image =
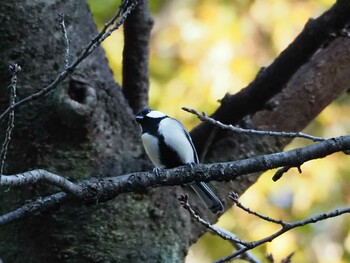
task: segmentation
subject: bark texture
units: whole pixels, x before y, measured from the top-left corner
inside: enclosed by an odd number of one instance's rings
[[[13,173],[38,168],[42,168],[59,173],[73,180],[81,180],[86,178],[119,174],[151,168],[140,143],[139,129],[119,86],[115,83],[102,49],[98,49],[86,60],[82,63],[74,74],[55,90],[42,99],[22,107],[16,114],[14,134],[10,146],[5,173]],[[176,199],[176,188],[163,188],[134,194],[122,195],[116,199],[107,203],[85,206],[78,204],[64,205],[57,211],[52,211],[0,228],[0,256],[6,262],[80,262],[182,262],[188,246],[190,231],[182,231],[190,228],[189,219],[180,209]],[[57,21],[57,14],[65,13],[65,22],[70,42],[70,60],[76,57],[79,51],[87,45],[97,31],[85,1],[81,0],[48,0],[36,1],[26,0],[16,1],[4,0],[0,5],[1,34],[2,38],[0,45],[0,109],[6,108],[8,103],[7,88],[10,78],[8,65],[16,61],[22,68],[18,83],[18,96],[22,98],[36,92],[49,83],[64,67],[65,40]],[[48,189],[46,185],[39,185],[1,191],[1,214],[20,206],[26,199],[33,199],[55,189]],[[7,124],[1,123],[2,135]]]
[[[40,168],[61,174],[72,180],[80,180],[86,178],[122,174],[151,168],[140,145],[139,131],[132,113],[119,86],[115,84],[102,49],[98,49],[56,90],[41,100],[28,104],[16,112],[15,133],[10,145],[6,173],[15,173]],[[152,262],[182,262],[188,246],[203,230],[195,227],[175,199],[179,189],[166,187],[133,194],[126,194],[106,203],[84,206],[77,204],[64,205],[57,211],[52,211],[0,228],[0,255],[5,262]],[[18,83],[18,97],[25,97],[47,85],[63,69],[65,44],[63,36],[56,20],[58,13],[64,13],[71,46],[71,60],[88,43],[97,30],[84,0],[21,0],[14,3],[10,0],[4,0],[0,5],[1,36],[0,49],[0,103],[0,109],[6,108],[8,97],[6,87],[10,79],[8,68],[9,63],[17,62],[22,68]],[[349,87],[350,55],[349,38],[340,38],[323,50],[297,72],[282,93],[273,98],[270,110],[259,112],[244,124],[269,129],[299,131],[336,97]],[[282,149],[288,141],[268,138],[229,135],[220,132],[219,139],[208,150],[207,161],[234,160],[261,153],[273,152]],[[2,191],[0,196],[2,203],[0,213],[9,212],[24,202],[53,190],[44,185]],[[230,183],[215,184],[223,197],[232,190],[242,193],[259,177],[254,174]],[[191,201],[196,209],[202,208],[202,204],[193,197]],[[1,123],[1,129],[6,128],[5,123]],[[202,210],[202,214],[208,215],[208,211]],[[317,77],[320,71],[324,78]]]
[[[126,20],[124,24],[124,39],[123,62],[123,93],[130,106],[136,114],[142,109],[148,106],[149,80],[149,64],[150,40],[151,30],[153,26],[153,21],[150,15],[149,8],[149,4],[147,0],[141,0],[134,11]]]

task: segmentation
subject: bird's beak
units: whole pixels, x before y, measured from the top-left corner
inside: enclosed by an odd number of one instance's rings
[[[136,116],[136,118],[135,118],[138,123],[141,123],[141,120],[144,118],[141,116]]]

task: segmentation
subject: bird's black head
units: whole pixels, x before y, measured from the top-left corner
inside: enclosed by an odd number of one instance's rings
[[[143,121],[141,120],[144,120],[148,113],[150,113],[152,110],[148,108],[144,108],[146,109],[143,109],[136,114],[136,121],[140,123]]]
[[[136,115],[136,121],[141,125],[143,132],[148,132],[152,131],[153,132],[157,130],[158,129],[158,125],[161,120],[167,117],[164,113],[147,108],[142,110]]]

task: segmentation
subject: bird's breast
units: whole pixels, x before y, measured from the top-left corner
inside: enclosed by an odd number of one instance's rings
[[[141,137],[146,152],[149,157],[154,165],[157,167],[163,167],[163,166],[160,162],[160,157],[159,142],[157,138],[157,137],[147,133],[143,133]]]

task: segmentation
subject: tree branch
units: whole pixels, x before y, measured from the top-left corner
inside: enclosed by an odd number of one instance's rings
[[[247,245],[246,242],[239,239],[234,235],[228,232],[224,231],[223,231],[202,218],[193,210],[188,201],[188,196],[186,195],[181,195],[178,199],[180,203],[185,210],[189,212],[189,213],[196,221],[222,238],[222,239],[232,241],[236,243],[238,243],[245,246]]]
[[[58,75],[53,82],[48,85],[40,90],[40,91],[35,93],[20,100],[14,104],[8,107],[0,116],[0,123],[9,113],[18,108],[32,101],[37,100],[41,98],[53,90],[74,71],[79,64],[85,59],[108,37],[116,30],[120,27],[131,12],[137,5],[137,1],[132,1],[124,0],[113,18],[105,24],[104,28],[93,38],[87,46],[81,53],[77,59],[73,62]]]
[[[14,119],[15,115],[14,111],[11,111],[9,116],[8,123],[6,130],[5,138],[1,148],[0,155],[0,180],[3,173],[5,163],[7,154],[8,147],[11,140],[11,136],[14,126]],[[11,83],[9,87],[10,93],[10,106],[14,105],[16,101],[17,93],[17,76],[20,71],[21,71],[21,67],[17,64],[14,64],[9,67],[12,74]]]
[[[82,192],[82,187],[78,185],[71,182],[63,177],[49,172],[41,169],[29,171],[19,174],[13,175],[3,175],[0,179],[0,185],[5,186],[15,186],[31,184],[35,184],[41,181],[44,181],[50,184],[54,185],[58,187],[65,192],[72,194],[78,197],[83,197]]]
[[[281,225],[283,227],[284,227],[286,223],[285,222],[281,220],[277,220],[261,214],[251,210],[250,208],[246,207],[238,201],[239,195],[236,193],[233,192],[229,194],[230,199],[234,202],[235,205],[244,211],[250,214],[254,215],[259,218],[268,222]]]
[[[4,225],[8,223],[14,222],[16,220],[24,218],[28,216],[37,215],[42,213],[48,210],[54,209],[61,205],[66,201],[68,200],[68,195],[67,194],[63,192],[58,192],[60,193],[53,194],[47,197],[37,199],[36,201],[30,202],[15,210],[8,213],[4,215],[0,216],[0,225]]]
[[[149,12],[149,4],[147,0],[141,0],[139,4],[130,16],[125,20],[124,27],[124,39],[123,62],[123,80],[122,89],[125,97],[128,101],[130,106],[135,113],[148,106],[149,74],[149,55],[150,35],[153,25],[153,21]]]
[[[302,220],[290,223],[280,220],[274,219],[251,210],[250,208],[246,207],[238,201],[238,194],[234,193],[230,193],[230,197],[237,206],[244,211],[257,217],[265,221],[276,224],[280,225],[281,229],[270,235],[266,237],[259,240],[250,242],[244,241],[240,239],[234,234],[230,232],[213,225],[203,219],[193,210],[188,202],[188,196],[182,195],[179,199],[181,204],[197,222],[204,226],[215,234],[216,234],[223,239],[230,241],[238,245],[237,247],[237,251],[228,256],[218,260],[214,263],[219,263],[226,262],[235,258],[242,257],[246,260],[250,262],[259,262],[253,255],[247,252],[252,249],[257,247],[265,243],[270,242],[279,236],[292,229],[331,218],[347,213],[350,213],[350,208],[339,209],[328,212],[321,214]],[[292,253],[282,262],[288,262],[294,253]]]
[[[341,209],[338,209],[328,212],[311,217],[306,219],[290,223],[283,222],[282,227],[279,231],[277,231],[271,235],[256,241],[248,242],[248,245],[236,251],[230,255],[214,262],[215,263],[220,263],[227,262],[254,248],[259,246],[265,243],[270,242],[279,236],[295,228],[304,226],[308,224],[311,224],[327,219],[342,215],[346,213],[350,213],[350,208],[345,208]],[[273,221],[267,220],[268,222],[280,221],[273,219]],[[259,215],[260,219],[261,217],[260,213]],[[251,211],[250,209],[247,210]]]
[[[193,210],[188,201],[188,196],[186,195],[180,195],[182,196],[178,198],[180,202],[180,203],[183,207],[190,215],[193,218],[199,223],[215,234],[221,237],[222,239],[230,241],[237,250],[244,248],[247,244],[247,242],[241,240],[234,234],[226,230],[214,225],[200,217],[197,213]],[[248,252],[247,252],[240,254],[240,258],[245,260],[251,263],[262,263],[257,259],[255,257],[255,256]]]
[[[106,178],[86,180],[73,185],[68,180],[57,178],[57,176],[45,171],[37,170],[11,176],[12,177],[4,176],[1,179],[1,185],[7,185],[11,183],[6,183],[6,178],[13,178],[14,181],[25,183],[29,182],[31,183],[36,182],[47,174],[45,179],[62,188],[85,203],[105,202],[123,193],[137,191],[153,187],[165,186],[182,185],[190,183],[194,181],[225,181],[234,180],[241,176],[252,173],[265,171],[271,169],[286,166],[299,166],[304,163],[311,160],[325,157],[333,153],[350,149],[350,135],[330,139],[305,147],[283,152],[266,155],[262,155],[242,160],[224,163],[202,164],[197,164],[192,167],[186,166],[179,167],[172,169],[166,169],[156,172],[140,172]],[[8,215],[0,216],[0,223],[4,218]],[[22,215],[31,215],[26,212]],[[27,211],[28,203],[25,209]],[[33,174],[37,174],[36,178]],[[35,203],[37,210],[37,204]]]
[[[64,63],[65,63],[64,67],[66,70],[69,66],[69,57],[70,53],[69,40],[67,33],[66,27],[65,24],[65,15],[63,14],[59,14],[58,17],[58,21],[60,25],[64,37],[65,43],[65,56]]]
[[[221,105],[212,116],[216,120],[229,124],[235,124],[247,115],[252,114],[264,109],[266,104],[274,95],[278,94],[293,75],[303,64],[307,62],[310,58],[318,49],[322,47],[323,43],[328,40],[330,33],[340,31],[350,20],[350,2],[346,0],[338,0],[333,7],[316,19],[310,19],[296,39],[279,55],[272,64],[260,72],[254,81],[249,84],[246,88],[234,95],[226,95],[221,101]],[[202,123],[190,132],[199,155],[202,151],[212,128],[210,124],[206,123]]]
[[[284,137],[293,138],[302,138],[311,140],[315,142],[319,141],[323,141],[327,139],[319,137],[318,137],[303,133],[299,132],[283,132],[269,131],[250,129],[245,129],[231,125],[227,125],[210,117],[205,114],[205,112],[200,113],[193,109],[182,107],[183,110],[187,112],[191,113],[197,116],[200,120],[211,124],[220,128],[224,130],[227,130],[234,133],[239,134],[261,135],[266,136]]]

